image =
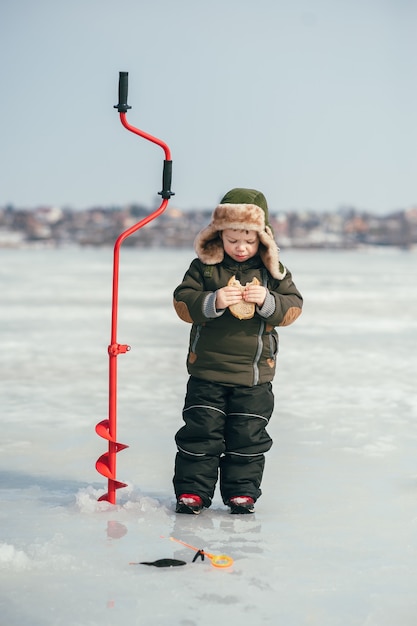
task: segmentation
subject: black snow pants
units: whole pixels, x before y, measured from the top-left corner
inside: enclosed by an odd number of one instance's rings
[[[173,482],[176,496],[186,493],[198,494],[202,499],[205,507],[210,507],[219,474],[222,500],[226,504],[231,497],[242,495],[250,496],[256,501],[261,494],[260,488],[265,464],[264,453],[272,447],[272,440],[266,430],[274,405],[274,399],[271,382],[252,387],[236,386],[228,386],[191,377],[188,382],[183,415],[184,425],[176,434],[175,438],[177,449]]]

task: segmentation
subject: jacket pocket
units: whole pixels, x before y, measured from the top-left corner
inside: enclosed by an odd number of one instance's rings
[[[278,335],[274,332],[267,333],[268,343],[268,351],[267,362],[270,368],[275,367],[276,360],[279,350],[279,339]]]
[[[197,360],[197,345],[201,334],[202,324],[193,326],[190,337],[190,343],[188,359],[189,363],[192,364]]]

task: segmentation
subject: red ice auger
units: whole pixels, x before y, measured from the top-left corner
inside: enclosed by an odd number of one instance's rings
[[[96,463],[96,470],[108,479],[108,491],[98,499],[116,504],[116,490],[128,485],[116,480],[116,454],[129,446],[117,442],[116,432],[117,428],[117,358],[119,354],[123,354],[130,350],[130,346],[118,343],[117,337],[119,264],[120,248],[125,239],[156,218],[164,212],[173,193],[171,190],[172,164],[170,149],[164,142],[143,131],[132,126],[127,122],[126,117],[127,110],[131,108],[127,103],[128,83],[128,72],[119,72],[119,103],[114,107],[119,111],[121,124],[128,130],[159,146],[164,150],[165,156],[163,167],[162,191],[158,193],[163,197],[159,208],[125,231],[117,239],[114,246],[112,303],[111,338],[108,348],[109,360],[109,418],[98,423],[95,430],[98,435],[108,441],[108,451],[99,457]]]

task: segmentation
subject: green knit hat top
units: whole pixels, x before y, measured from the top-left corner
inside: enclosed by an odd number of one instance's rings
[[[265,217],[265,225],[270,227],[269,220],[269,215],[267,201],[263,193],[255,189],[235,188],[227,192],[223,197],[220,204],[252,204],[258,206],[264,211]]]

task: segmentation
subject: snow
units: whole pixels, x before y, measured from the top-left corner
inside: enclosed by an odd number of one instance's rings
[[[117,505],[96,501],[106,488],[106,480],[95,471],[94,462],[108,447],[94,432],[95,424],[106,417],[112,257],[111,249],[0,250],[0,333],[3,351],[0,366],[2,433],[0,444],[0,595],[1,623],[10,626],[99,626],[125,623],[152,626],[199,626],[236,623],[281,624],[288,626],[414,626],[417,609],[417,458],[417,403],[415,389],[417,321],[416,251],[380,249],[343,252],[287,250],[281,253],[305,299],[305,312],[294,325],[281,330],[279,371],[274,384],[276,407],[269,431],[275,443],[268,455],[262,493],[253,516],[231,516],[216,493],[212,508],[197,516],[175,516],[171,481],[175,448],[173,437],[180,424],[186,379],[185,358],[189,327],[174,316],[170,297],[193,256],[191,251],[122,249],[118,341],[133,346],[131,351],[118,357],[118,440],[130,446],[117,456],[117,478],[129,486],[117,492]],[[215,568],[208,558],[191,563],[195,552],[169,539],[176,538],[213,554],[227,554],[235,560],[231,568]],[[130,563],[173,557],[187,561],[184,567],[158,568]]]

